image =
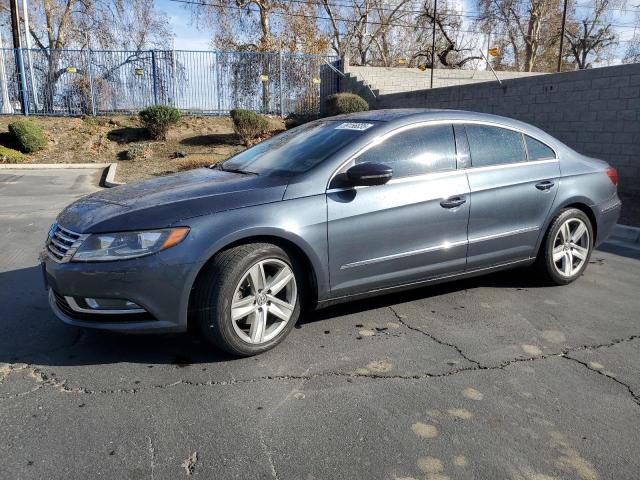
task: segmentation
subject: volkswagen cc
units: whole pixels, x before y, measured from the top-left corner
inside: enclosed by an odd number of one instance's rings
[[[553,284],[562,285],[577,280],[587,267],[592,250],[605,239],[618,219],[621,206],[617,193],[617,173],[608,163],[581,155],[543,131],[523,122],[492,115],[458,111],[413,109],[372,111],[317,120],[277,135],[217,165],[96,192],[73,203],[60,214],[49,232],[42,260],[51,308],[62,321],[77,326],[128,332],[185,331],[190,324],[198,327],[208,342],[238,356],[252,355],[268,350],[284,339],[306,309],[531,264]]]

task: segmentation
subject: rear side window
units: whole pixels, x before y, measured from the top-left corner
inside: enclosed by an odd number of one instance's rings
[[[483,125],[465,125],[470,149],[472,165],[476,167],[522,162],[524,162],[526,157],[521,133],[503,128]]]
[[[543,143],[529,136],[525,135],[525,141],[527,149],[528,156],[528,160],[533,161],[537,160],[552,159],[556,157],[554,151],[549,147]]]
[[[430,126],[413,128],[398,133],[386,139],[382,143],[371,148],[359,156],[355,163],[371,162],[385,164],[393,168],[393,178],[412,176],[454,169],[456,168],[455,149],[455,143],[453,133],[453,127],[449,125]]]

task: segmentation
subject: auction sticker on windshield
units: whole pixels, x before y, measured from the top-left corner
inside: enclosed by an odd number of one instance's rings
[[[366,130],[369,128],[373,126],[373,124],[367,123],[342,123],[335,128],[337,129],[355,130],[362,131]]]

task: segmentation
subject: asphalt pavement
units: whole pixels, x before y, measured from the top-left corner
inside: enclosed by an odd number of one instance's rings
[[[284,343],[266,355],[237,360],[214,350],[192,335],[132,336],[76,329],[58,322],[49,310],[37,260],[49,225],[68,202],[97,188],[98,170],[0,170],[0,479],[188,479],[445,479],[584,480],[640,478],[640,252],[610,245],[594,253],[585,275],[568,287],[547,287],[537,282],[527,270],[517,270],[334,307],[305,316]]]

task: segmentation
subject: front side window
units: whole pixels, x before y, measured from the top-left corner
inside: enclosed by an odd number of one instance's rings
[[[479,167],[512,163],[524,162],[526,159],[521,133],[503,128],[483,125],[466,125],[465,127],[470,149],[472,163],[473,167]]]
[[[539,160],[552,159],[556,158],[555,152],[549,147],[543,143],[525,134],[525,141],[527,149],[528,155],[528,159],[531,161]]]
[[[356,160],[356,164],[365,162],[380,163],[390,166],[393,170],[393,178],[412,176],[454,169],[456,168],[455,149],[455,143],[453,133],[453,127],[449,125],[436,125],[408,129],[391,136],[378,145],[372,147],[360,155]]]

